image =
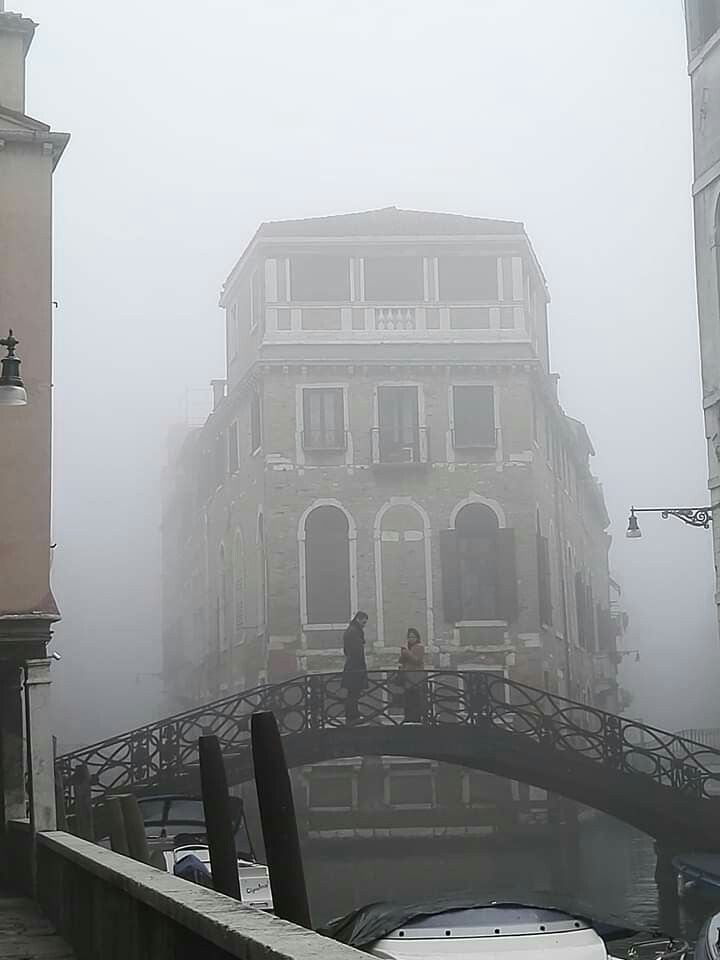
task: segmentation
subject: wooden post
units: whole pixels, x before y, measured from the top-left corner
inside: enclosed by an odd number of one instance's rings
[[[103,803],[104,811],[104,816],[109,834],[111,847],[113,851],[126,856],[130,855],[128,839],[120,796],[107,797]]]
[[[219,741],[215,735],[200,736],[198,741],[201,783],[212,875],[214,889],[237,900],[241,900],[237,856],[231,818],[226,774]]]
[[[275,913],[279,917],[312,930],[311,919],[289,775],[279,732],[274,715],[269,712],[253,713],[251,724],[252,750],[258,800]]]
[[[149,863],[149,851],[142,814],[136,797],[132,795],[122,795],[119,799],[121,808],[128,851],[129,856],[142,863]]]
[[[81,764],[74,771],[75,805],[75,812],[73,826],[73,834],[90,841],[94,841],[93,813],[91,795],[91,780],[89,770],[85,764]]]
[[[677,874],[672,862],[673,853],[656,842],[654,846],[656,855],[655,880],[658,892],[658,917],[660,929],[667,936],[678,936],[680,926],[679,915],[679,900]]]

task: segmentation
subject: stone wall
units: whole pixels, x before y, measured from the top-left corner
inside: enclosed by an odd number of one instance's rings
[[[229,897],[184,881],[80,839],[61,832],[39,834],[37,853],[37,899],[53,923],[80,960],[145,960],[176,960],[183,957],[223,960],[230,958],[253,960],[350,960],[361,955],[358,951],[277,918],[243,906]]]

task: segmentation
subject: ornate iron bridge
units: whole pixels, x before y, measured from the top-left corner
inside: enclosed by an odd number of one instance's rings
[[[358,725],[345,725],[345,693],[338,673],[308,675],[272,685],[261,686],[145,726],[57,758],[70,808],[73,804],[75,780],[81,768],[88,768],[94,799],[126,789],[141,794],[187,788],[198,777],[198,736],[213,734],[220,740],[233,784],[251,779],[250,718],[255,711],[273,711],[284,738],[290,766],[345,756],[376,754],[420,756],[496,772],[568,795],[618,816],[627,806],[629,822],[654,824],[661,817],[688,824],[709,813],[713,823],[720,812],[720,750],[485,671],[426,671],[423,678],[424,710],[421,724],[404,724],[403,693],[394,672],[371,672],[359,704],[361,719]]]

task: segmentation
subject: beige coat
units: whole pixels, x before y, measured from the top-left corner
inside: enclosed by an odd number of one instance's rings
[[[421,682],[424,676],[423,672],[424,668],[424,648],[422,643],[418,642],[411,647],[402,649],[400,655],[400,669],[403,673],[408,684],[416,684]]]

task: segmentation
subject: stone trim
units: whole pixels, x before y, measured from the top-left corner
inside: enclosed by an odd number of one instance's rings
[[[74,898],[93,888],[111,887],[125,899],[148,908],[159,927],[180,925],[219,950],[218,956],[236,957],[246,960],[351,960],[364,955],[354,949],[249,907],[217,892],[188,883],[153,867],[137,862],[79,838],[58,831],[39,834],[39,898],[50,916],[73,946],[71,914]],[[115,918],[99,910],[93,918],[94,933],[99,933],[104,921],[112,924]],[[72,890],[72,879],[77,876],[76,870],[63,871],[69,865],[80,870],[84,881],[81,892]],[[65,875],[70,889],[60,889],[52,882]],[[162,951],[157,954],[159,960],[172,955]],[[43,872],[50,883],[43,884]]]

